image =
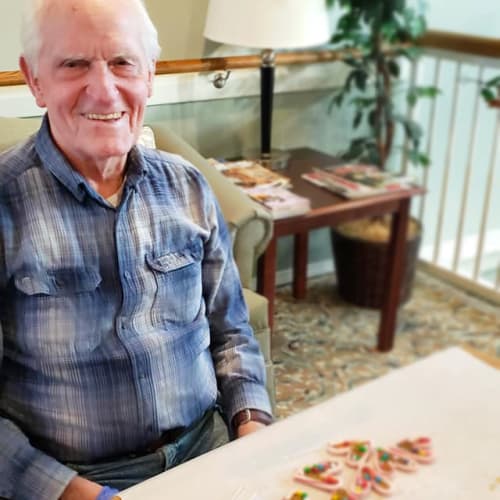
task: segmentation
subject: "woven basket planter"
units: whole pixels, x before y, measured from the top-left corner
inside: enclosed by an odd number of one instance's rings
[[[341,233],[341,229],[332,229],[331,236],[337,280],[338,292],[343,300],[362,307],[375,308],[381,308],[384,297],[387,263],[388,243],[368,241]],[[413,285],[421,237],[421,224],[414,220],[419,230],[407,242],[405,266],[400,293],[400,304],[405,303],[410,299]]]

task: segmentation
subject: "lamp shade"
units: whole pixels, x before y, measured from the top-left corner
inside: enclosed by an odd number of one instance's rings
[[[206,38],[218,42],[247,47],[267,49],[278,49],[308,47],[322,44],[328,42],[330,35],[327,9],[325,0],[210,0],[207,15],[204,34]]]

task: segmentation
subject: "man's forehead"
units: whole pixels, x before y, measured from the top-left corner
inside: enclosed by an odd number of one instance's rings
[[[114,10],[126,8],[130,6],[137,6],[137,2],[133,0],[38,0],[43,9],[63,9],[69,12],[80,12],[88,9],[95,10],[110,8]]]
[[[105,6],[101,0],[64,0],[48,0],[54,3],[54,9],[51,13],[46,12],[41,26],[42,44],[49,42],[52,50],[72,51],[77,55],[86,55],[97,47],[105,46],[107,51],[116,54],[132,54],[138,51],[138,42],[141,38],[140,34],[141,24],[136,13],[130,10],[122,10],[114,11],[109,9],[109,5]],[[126,0],[119,0],[122,4],[131,4]],[[111,0],[115,5],[118,0]],[[67,36],[69,31],[71,32],[71,36]]]
[[[42,8],[44,23],[48,23],[55,18],[62,17],[66,19],[92,19],[107,16],[111,18],[117,17],[128,18],[132,25],[138,20],[138,5],[136,1],[132,0],[42,0]]]

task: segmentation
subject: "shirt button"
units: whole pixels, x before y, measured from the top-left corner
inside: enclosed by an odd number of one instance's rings
[[[129,271],[125,271],[124,273],[124,277],[127,279],[130,279],[131,277],[131,273]]]

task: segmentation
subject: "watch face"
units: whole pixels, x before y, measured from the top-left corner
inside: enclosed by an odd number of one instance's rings
[[[263,411],[250,409],[247,408],[239,412],[233,417],[232,424],[234,430],[236,430],[239,426],[247,423],[251,421],[258,422],[263,424],[268,425],[272,423],[272,417]]]
[[[245,424],[251,421],[252,419],[252,414],[250,410],[249,409],[245,409],[239,414],[243,416],[239,419],[239,425]]]

